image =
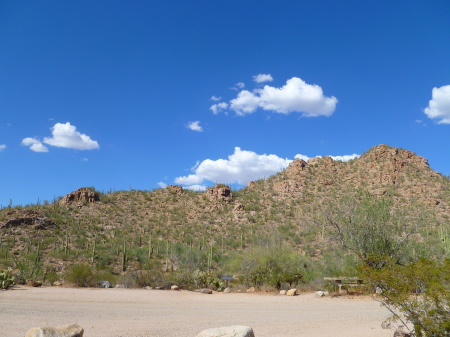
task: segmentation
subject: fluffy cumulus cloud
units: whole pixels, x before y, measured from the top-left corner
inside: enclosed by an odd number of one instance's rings
[[[75,127],[68,122],[64,124],[60,123],[56,123],[52,128],[52,137],[45,137],[43,141],[45,143],[52,146],[72,149],[83,150],[90,150],[99,148],[98,142],[93,140],[88,136],[77,131]]]
[[[334,97],[328,97],[324,96],[321,86],[308,84],[299,78],[293,77],[287,81],[283,87],[278,88],[267,85],[260,89],[256,89],[251,92],[247,90],[242,90],[235,99],[230,101],[230,109],[235,111],[239,115],[243,115],[254,112],[258,108],[278,113],[287,114],[294,112],[298,112],[306,117],[331,116],[335,110],[338,100]]]
[[[274,81],[271,75],[269,74],[258,74],[253,76],[253,80],[257,83],[261,83]]]
[[[223,98],[219,96],[220,97],[214,96],[212,96],[211,99],[213,101],[219,101]]]
[[[226,159],[220,159],[216,160],[206,159],[194,167],[194,174],[187,176],[175,178],[175,183],[186,185],[197,185],[197,187],[205,180],[217,183],[237,183],[245,186],[249,181],[270,176],[287,167],[291,160],[281,158],[272,154],[269,155],[265,154],[260,155],[254,152],[242,150],[238,147],[236,147],[233,154]]]
[[[228,108],[228,104],[225,102],[222,102],[215,104],[210,107],[210,109],[215,115],[222,111],[227,109]]]
[[[429,106],[424,109],[425,114],[431,119],[436,119],[438,124],[450,124],[450,85],[446,85],[439,88],[436,87],[432,89],[432,98],[429,102]]]
[[[178,177],[174,180],[176,184],[189,185],[201,184],[203,182],[203,178],[199,176],[194,174],[191,174],[187,176]]]
[[[0,152],[4,151],[5,150],[7,146],[4,144],[0,144]]]
[[[37,139],[29,137],[22,139],[22,145],[27,146],[29,146],[30,150],[34,151],[35,152],[48,152],[48,148],[42,144],[42,142]]]
[[[187,128],[194,131],[201,132],[203,131],[203,129],[200,125],[200,121],[192,121],[194,122],[189,122]]]

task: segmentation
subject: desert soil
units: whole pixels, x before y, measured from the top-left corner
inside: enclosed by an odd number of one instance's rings
[[[376,337],[393,336],[393,331],[381,329],[381,323],[388,315],[388,311],[369,297],[316,298],[314,294],[305,294],[293,297],[263,294],[229,293],[231,294],[215,293],[211,295],[187,291],[173,291],[134,289],[118,289],[60,288],[52,287],[30,288],[21,286],[7,291],[0,291],[0,336],[23,337],[29,328],[39,326],[56,326],[77,323],[85,329],[84,337],[148,337],[194,337],[201,331],[209,328],[234,325],[246,325],[253,328],[256,337],[320,337],[326,336],[341,337]]]

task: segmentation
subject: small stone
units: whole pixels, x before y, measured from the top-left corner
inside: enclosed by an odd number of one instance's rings
[[[180,290],[179,286],[177,285],[172,285],[171,288],[171,290],[176,290],[176,291]]]
[[[287,294],[287,290],[281,290],[279,294],[282,295],[286,295]]]
[[[225,288],[223,292],[226,293],[226,294],[231,292],[230,288],[228,287],[226,288]]]
[[[99,281],[98,283],[98,287],[101,288],[112,288],[112,286],[110,282],[108,281]]]
[[[59,286],[62,286],[63,284],[63,283],[59,281],[55,281],[54,283],[53,281],[53,286],[57,286],[55,287]]]
[[[249,293],[254,293],[256,291],[254,287],[251,287],[247,289],[246,292]]]
[[[324,297],[325,296],[325,292],[321,291],[317,291],[316,293],[316,297]]]
[[[204,289],[200,289],[199,292],[202,293],[207,294],[211,294],[213,293],[212,290],[205,288]]]

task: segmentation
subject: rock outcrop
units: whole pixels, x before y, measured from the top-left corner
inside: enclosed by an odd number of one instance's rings
[[[79,207],[85,204],[92,203],[96,202],[100,200],[99,193],[87,187],[82,187],[73,192],[66,195],[59,201],[60,206],[66,207],[66,206],[74,204]]]
[[[0,224],[0,228],[24,227],[28,227],[34,229],[43,230],[52,228],[56,226],[56,223],[52,220],[39,212],[32,210],[13,210],[6,213],[9,219]]]
[[[232,195],[230,187],[227,185],[222,184],[218,184],[212,187],[211,187],[206,190],[205,194],[211,202],[212,201],[224,201],[228,202],[232,200]]]

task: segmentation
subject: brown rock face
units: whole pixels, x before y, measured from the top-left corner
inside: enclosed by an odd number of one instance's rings
[[[207,189],[205,193],[209,200],[212,201],[231,201],[232,199],[232,195],[230,187],[227,185],[222,184],[218,184],[214,186]]]
[[[87,187],[82,187],[84,188],[79,188],[79,189],[64,196],[58,203],[62,206],[66,206],[76,203],[74,204],[82,205],[88,203],[92,203],[100,200],[99,195],[98,193]]]

